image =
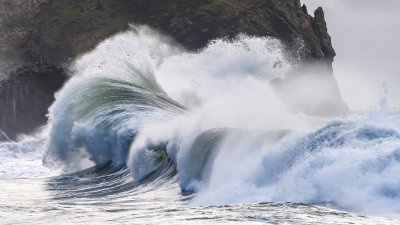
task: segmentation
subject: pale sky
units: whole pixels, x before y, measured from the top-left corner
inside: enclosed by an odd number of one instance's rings
[[[312,15],[316,7],[322,6],[324,10],[329,32],[332,38],[333,46],[337,54],[334,64],[334,73],[345,101],[352,110],[367,109],[377,104],[379,98],[383,96],[383,83],[386,82],[388,93],[388,102],[390,106],[400,109],[400,0],[301,0],[307,5],[309,13]]]

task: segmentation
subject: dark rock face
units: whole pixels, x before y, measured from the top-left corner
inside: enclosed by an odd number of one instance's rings
[[[19,5],[3,7],[8,13],[3,13],[3,19],[0,23],[3,33],[13,30],[20,30],[19,35],[9,38],[0,38],[0,43],[7,47],[9,57],[3,60],[14,66],[15,62],[26,63],[42,61],[51,64],[60,65],[69,59],[90,50],[101,41],[113,34],[126,29],[129,23],[146,24],[170,35],[189,50],[196,50],[203,47],[212,39],[223,37],[231,38],[241,33],[246,33],[250,35],[276,37],[286,43],[294,58],[300,62],[319,60],[325,61],[330,65],[335,55],[326,27],[322,9],[317,10],[314,18],[307,14],[307,10],[301,5],[299,0],[154,0],[92,0],[88,1],[76,0],[24,0],[29,3],[31,7],[19,9]],[[15,23],[15,18],[8,15],[27,15],[26,17],[20,16]],[[14,1],[4,0],[10,4],[18,4]],[[0,56],[7,54],[0,48]],[[19,27],[22,21],[25,26]],[[20,13],[10,13],[16,11]]]
[[[67,78],[67,76],[61,68],[55,66],[43,64],[30,64],[22,67],[11,74],[10,78],[7,79],[0,82],[0,130],[6,133],[9,138],[14,139],[18,133],[25,133],[30,132],[38,126],[46,123],[47,119],[46,116],[47,110],[54,100],[54,93],[63,85]]]
[[[317,8],[314,14],[315,15],[312,21],[312,28],[314,32],[318,38],[321,45],[320,48],[322,52],[322,54],[331,58],[335,57],[335,52],[331,44],[331,39],[328,33],[327,28],[326,22],[325,22],[323,9],[321,7]]]
[[[20,45],[24,39],[28,36],[31,31],[32,24],[31,23],[34,17],[39,13],[41,4],[48,0],[1,0],[0,3],[0,81],[10,74],[9,73],[25,63],[22,56],[25,50]]]

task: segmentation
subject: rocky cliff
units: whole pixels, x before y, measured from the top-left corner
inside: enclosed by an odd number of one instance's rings
[[[102,40],[113,34],[126,29],[129,23],[145,24],[158,29],[174,38],[187,49],[194,50],[204,47],[209,40],[220,37],[234,37],[240,33],[246,33],[250,35],[277,37],[286,43],[289,51],[292,51],[294,58],[300,61],[321,60],[331,63],[335,55],[327,29],[322,8],[317,9],[313,18],[309,15],[305,6],[301,6],[300,0],[85,0],[2,0],[0,4],[0,66],[6,74],[25,62],[45,62],[51,64],[59,65],[80,54],[91,49]]]
[[[327,29],[322,9],[318,7],[313,16],[308,14],[306,6],[301,6],[300,0],[84,0],[0,0],[0,80],[10,77],[0,83],[0,130],[4,130],[11,138],[21,132],[28,132],[46,121],[45,113],[53,100],[54,93],[67,78],[61,67],[77,56],[95,47],[98,43],[111,35],[126,29],[130,23],[149,25],[169,35],[188,50],[195,51],[205,46],[209,40],[222,37],[232,38],[241,33],[257,36],[269,36],[278,38],[285,44],[288,54],[299,63],[319,61],[330,70],[335,53]]]

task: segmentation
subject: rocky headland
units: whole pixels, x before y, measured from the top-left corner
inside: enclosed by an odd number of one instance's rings
[[[291,58],[299,63],[319,62],[330,71],[335,54],[327,28],[322,8],[319,8],[310,16],[305,5],[301,5],[300,0],[106,0],[68,0],[2,0],[0,4],[0,79],[3,79],[0,88],[0,110],[1,114],[0,129],[5,131],[11,138],[21,132],[28,132],[46,121],[45,114],[53,99],[54,92],[61,87],[67,78],[63,69],[64,65],[80,55],[94,48],[99,42],[112,35],[127,29],[130,23],[147,25],[169,35],[185,48],[191,51],[195,51],[206,46],[209,41],[216,38],[233,38],[241,33],[257,36],[268,36],[278,38],[284,43]],[[34,102],[33,96],[37,96],[44,101]],[[24,108],[27,102],[36,106]],[[30,115],[20,120],[23,114]]]

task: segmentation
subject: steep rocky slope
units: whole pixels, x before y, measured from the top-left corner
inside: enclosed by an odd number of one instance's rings
[[[146,24],[170,35],[186,48],[194,50],[204,47],[209,40],[219,37],[234,37],[241,32],[251,35],[276,37],[284,41],[292,52],[295,59],[302,61],[316,60],[323,60],[330,64],[335,56],[327,30],[323,12],[321,8],[316,11],[314,17],[309,15],[305,6],[301,7],[299,0],[134,0],[71,0],[67,1],[59,0],[5,0],[0,3],[0,45],[1,67],[6,73],[26,62],[44,62],[59,65],[80,54],[91,49],[102,40],[111,35],[126,29],[129,23]]]

